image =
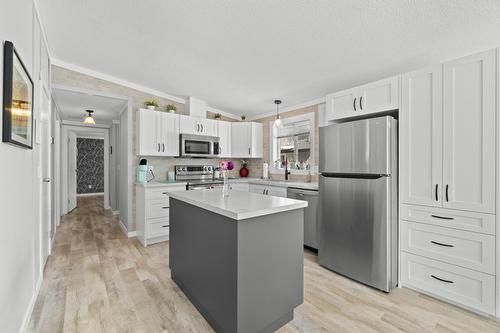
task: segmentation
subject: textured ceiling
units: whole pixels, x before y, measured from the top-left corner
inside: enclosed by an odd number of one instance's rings
[[[125,107],[128,102],[122,99],[93,95],[85,93],[59,89],[55,88],[52,95],[53,97],[62,120],[82,121],[87,114],[85,110],[89,109],[94,111],[93,116],[95,119],[96,123],[104,124],[108,124],[113,120],[118,120],[120,113]]]
[[[206,100],[208,105],[231,113],[253,115],[274,110],[273,98],[279,97],[284,100],[284,107],[321,97],[328,93],[366,82],[500,45],[500,0],[335,0],[272,0],[266,1],[204,0],[193,1],[185,0],[38,0],[53,56],[58,59],[178,96],[193,96]]]

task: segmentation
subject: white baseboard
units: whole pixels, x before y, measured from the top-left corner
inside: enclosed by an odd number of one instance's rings
[[[104,195],[104,192],[98,192],[96,193],[83,193],[77,194],[77,197],[83,197],[96,196],[100,196]]]
[[[104,209],[107,210],[111,210],[111,206],[107,205],[109,206],[104,206]]]
[[[31,299],[27,310],[24,317],[22,325],[19,332],[22,333],[26,332],[31,318],[36,301],[40,291],[43,280],[43,273],[42,273],[36,284],[34,294],[33,294]]]
[[[114,210],[116,211],[112,211],[112,214],[115,215],[119,215],[119,210]]]
[[[124,233],[128,238],[135,237],[136,235],[136,231],[128,231],[127,228],[126,228],[121,220],[119,220],[119,224],[121,228]]]

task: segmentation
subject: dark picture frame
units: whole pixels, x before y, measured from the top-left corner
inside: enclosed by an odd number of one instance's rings
[[[3,114],[2,141],[30,149],[32,149],[33,143],[33,128],[34,120],[33,116],[34,98],[34,85],[29,73],[21,59],[12,42],[5,40],[4,47],[3,100]]]

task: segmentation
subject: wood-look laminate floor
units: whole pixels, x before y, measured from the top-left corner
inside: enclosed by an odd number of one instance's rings
[[[79,199],[78,208],[64,217],[58,230],[52,255],[48,259],[43,283],[29,325],[30,332],[214,332],[208,324],[170,278],[168,263],[168,243],[163,243],[143,248],[135,238],[127,239],[122,232],[116,218],[104,212],[102,205],[102,196]],[[294,320],[279,330],[280,333],[291,332],[492,332],[500,333],[500,320],[483,317],[405,288],[386,294],[352,281],[320,267],[314,253],[305,251],[304,303],[296,309]]]

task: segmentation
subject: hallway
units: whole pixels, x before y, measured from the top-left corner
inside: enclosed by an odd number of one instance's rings
[[[28,331],[33,332],[213,332],[208,324],[170,278],[170,271],[168,267],[168,243],[164,242],[145,248],[134,238],[126,239],[115,217],[102,210],[102,197],[81,197],[75,210],[63,218],[57,234],[54,249],[45,269],[45,278],[33,312]],[[320,267],[313,252],[305,251],[304,303],[295,312],[295,319],[278,332],[478,332],[500,332],[500,321],[480,316],[405,288],[386,294],[352,281]]]

